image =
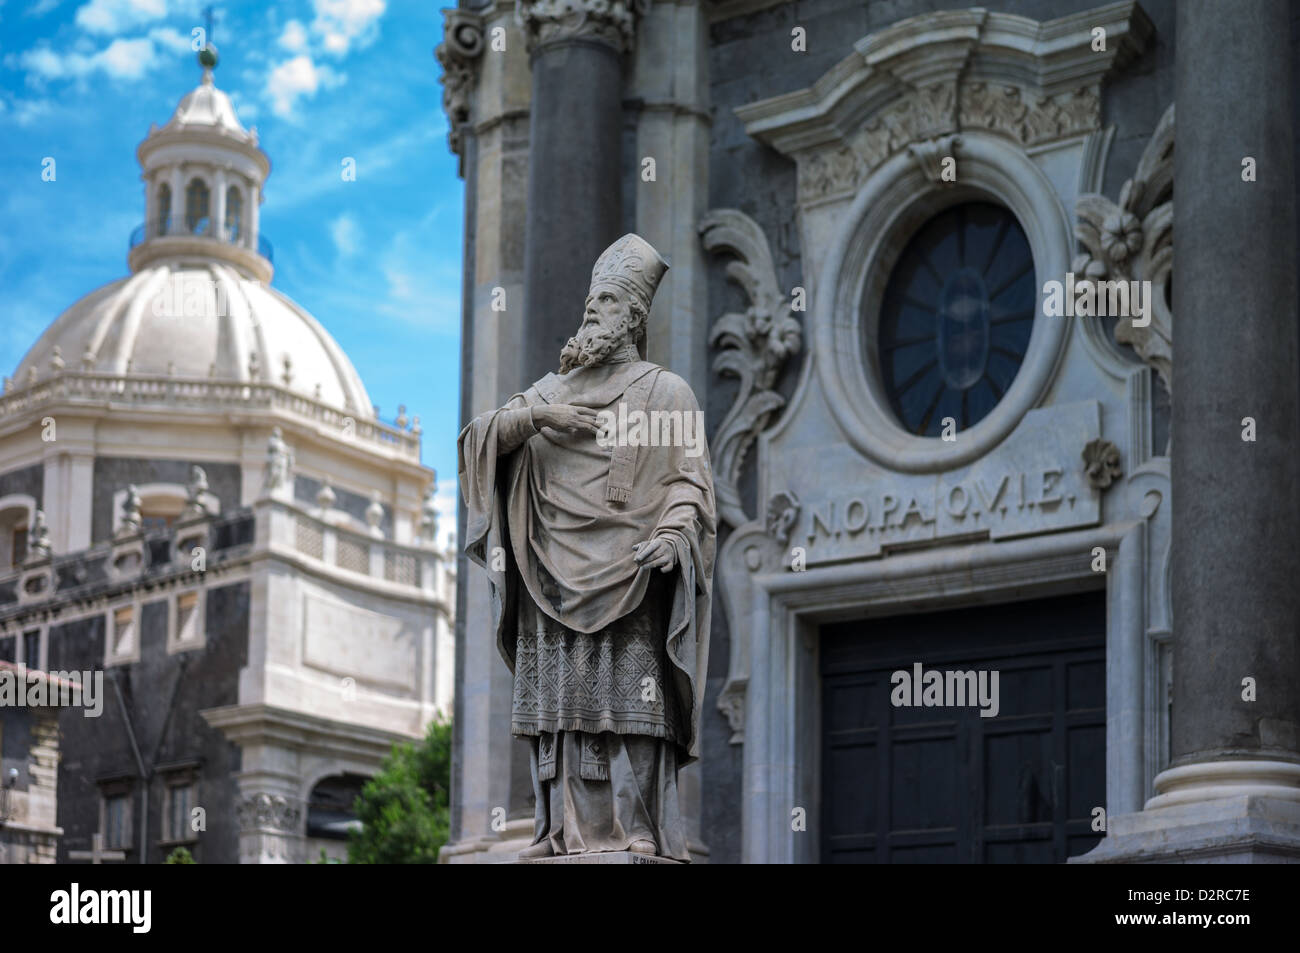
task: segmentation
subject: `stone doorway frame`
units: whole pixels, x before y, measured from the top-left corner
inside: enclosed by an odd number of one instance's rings
[[[1166,759],[1168,724],[1167,689],[1163,682],[1169,632],[1147,626],[1147,590],[1152,571],[1162,572],[1158,541],[1168,528],[1150,526],[1146,519],[1067,533],[898,554],[889,558],[795,572],[752,575],[751,656],[746,702],[742,795],[742,863],[817,863],[821,765],[821,681],[818,672],[818,628],[823,622],[894,615],[1050,596],[1077,591],[1106,590],[1106,808],[1108,816],[1139,810],[1151,790],[1151,781]],[[1108,571],[1102,584],[1091,568],[1091,552],[1098,545],[1106,550]],[[791,831],[792,809],[806,808],[807,831]]]

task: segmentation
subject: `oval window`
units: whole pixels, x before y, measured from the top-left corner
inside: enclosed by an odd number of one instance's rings
[[[917,435],[940,436],[945,418],[953,418],[959,431],[975,424],[993,409],[1013,382],[1027,350],[1036,309],[1037,291],[1032,256],[1025,234],[1013,215],[1002,207],[988,203],[969,203],[952,207],[928,221],[908,242],[888,281],[881,305],[878,342],[879,368],[893,412],[908,431]]]

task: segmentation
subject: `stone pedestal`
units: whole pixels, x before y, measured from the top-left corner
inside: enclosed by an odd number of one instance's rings
[[[563,864],[608,865],[655,864],[684,865],[679,861],[659,856],[642,854],[629,851],[619,851],[568,855],[517,861],[521,864]]]

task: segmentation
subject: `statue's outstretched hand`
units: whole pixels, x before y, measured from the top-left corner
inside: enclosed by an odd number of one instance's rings
[[[661,537],[656,537],[641,543],[635,544],[633,548],[635,560],[642,565],[652,569],[658,567],[663,572],[669,572],[674,566],[676,562],[676,550],[668,539]]]
[[[571,433],[584,432],[596,433],[599,429],[597,412],[593,409],[566,404],[538,404],[533,407],[532,418],[535,425],[539,428],[548,428]]]

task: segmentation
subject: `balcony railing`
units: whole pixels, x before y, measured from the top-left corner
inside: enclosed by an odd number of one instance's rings
[[[147,240],[168,235],[190,235],[223,241],[243,247],[248,247],[241,241],[235,241],[213,234],[206,218],[199,223],[200,227],[193,232],[180,232],[170,231],[170,220],[165,223],[147,222],[138,226],[132,231],[129,241],[129,249],[133,249]],[[263,235],[259,234],[257,244],[257,253],[273,264],[273,246]]]
[[[421,432],[415,429],[398,428],[349,410],[337,408],[270,381],[247,382],[137,374],[125,375],[64,371],[32,383],[14,380],[9,391],[0,396],[0,421],[56,402],[91,403],[103,406],[164,406],[197,410],[210,409],[222,412],[276,411],[311,420],[350,439],[395,450],[407,458],[420,459]]]

